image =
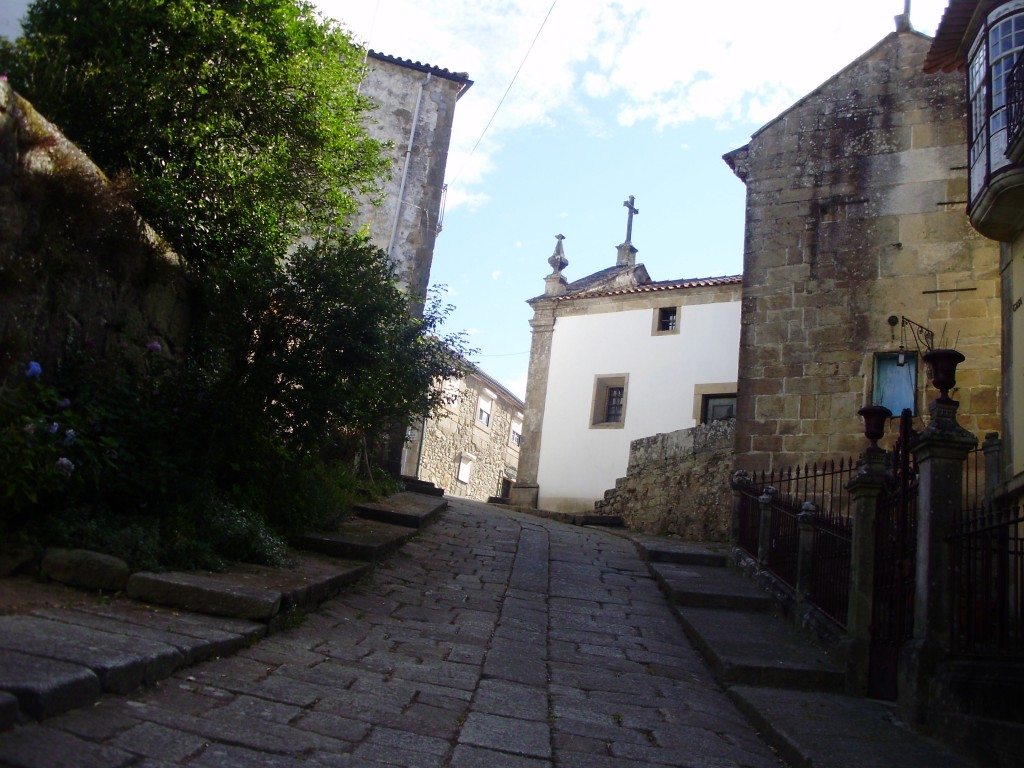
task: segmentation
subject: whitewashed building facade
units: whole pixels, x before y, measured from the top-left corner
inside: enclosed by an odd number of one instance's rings
[[[740,322],[741,276],[734,276],[652,282],[643,264],[635,264],[636,250],[628,240],[618,247],[617,265],[569,284],[561,274],[567,262],[559,235],[544,294],[528,301],[534,310],[532,343],[518,481],[512,495],[513,503],[552,511],[585,512],[626,472],[630,441],[734,415],[735,408]]]

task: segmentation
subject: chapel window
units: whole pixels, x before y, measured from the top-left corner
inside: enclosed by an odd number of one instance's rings
[[[595,382],[592,409],[591,428],[622,428],[625,418],[628,390],[628,374],[595,377]]]
[[[654,309],[653,334],[657,335],[678,333],[678,307],[673,306],[671,307],[658,307]]]
[[[734,418],[735,414],[737,398],[735,392],[725,394],[707,394],[702,396],[701,423],[706,424],[715,421]]]

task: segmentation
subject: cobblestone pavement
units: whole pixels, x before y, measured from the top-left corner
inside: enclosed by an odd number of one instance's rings
[[[569,526],[476,503],[453,501],[448,512],[363,581],[309,616],[299,627],[271,636],[237,655],[189,668],[157,686],[127,697],[105,696],[98,705],[0,735],[0,766],[189,766],[230,767],[387,766],[477,768],[656,766],[778,768],[780,762],[719,688],[691,646],[630,542],[601,530]]]

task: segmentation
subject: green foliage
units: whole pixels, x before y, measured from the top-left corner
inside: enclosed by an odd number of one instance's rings
[[[28,530],[40,541],[92,547],[120,555],[137,567],[179,566],[217,568],[234,559],[277,564],[286,556],[282,540],[300,531],[335,525],[352,503],[390,489],[368,464],[384,435],[438,407],[442,390],[430,384],[463,373],[463,339],[436,335],[448,310],[434,297],[419,320],[410,315],[411,298],[399,291],[386,254],[344,228],[356,194],[372,192],[387,162],[361,127],[368,103],[357,94],[362,54],[335,24],[323,21],[302,0],[35,0],[29,8],[21,40],[0,42],[0,72],[116,180],[116,189],[133,191],[136,208],[187,261],[196,279],[191,316],[197,319],[189,344],[175,360],[153,345],[103,359],[71,344],[58,375],[21,379],[0,389],[0,535]],[[106,239],[94,249],[110,251]]]
[[[362,53],[336,24],[318,18],[311,5],[300,0],[108,0],[35,0],[26,13],[23,38],[0,47],[0,71],[7,71],[13,86],[90,155],[112,177],[126,174],[137,189],[136,208],[178,252],[195,264],[230,263],[242,257],[259,262],[280,257],[302,232],[318,233],[341,222],[355,209],[352,192],[372,192],[386,165],[377,142],[366,135],[359,122],[371,103],[358,95]]]

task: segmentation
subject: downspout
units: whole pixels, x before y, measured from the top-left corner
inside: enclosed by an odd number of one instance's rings
[[[411,158],[424,92],[432,77],[431,73],[427,73],[425,80],[421,84],[418,95],[407,148],[405,155],[405,160],[401,182],[397,200],[392,230],[387,251],[389,256],[393,256],[393,249],[397,234],[407,181],[411,162]]]

